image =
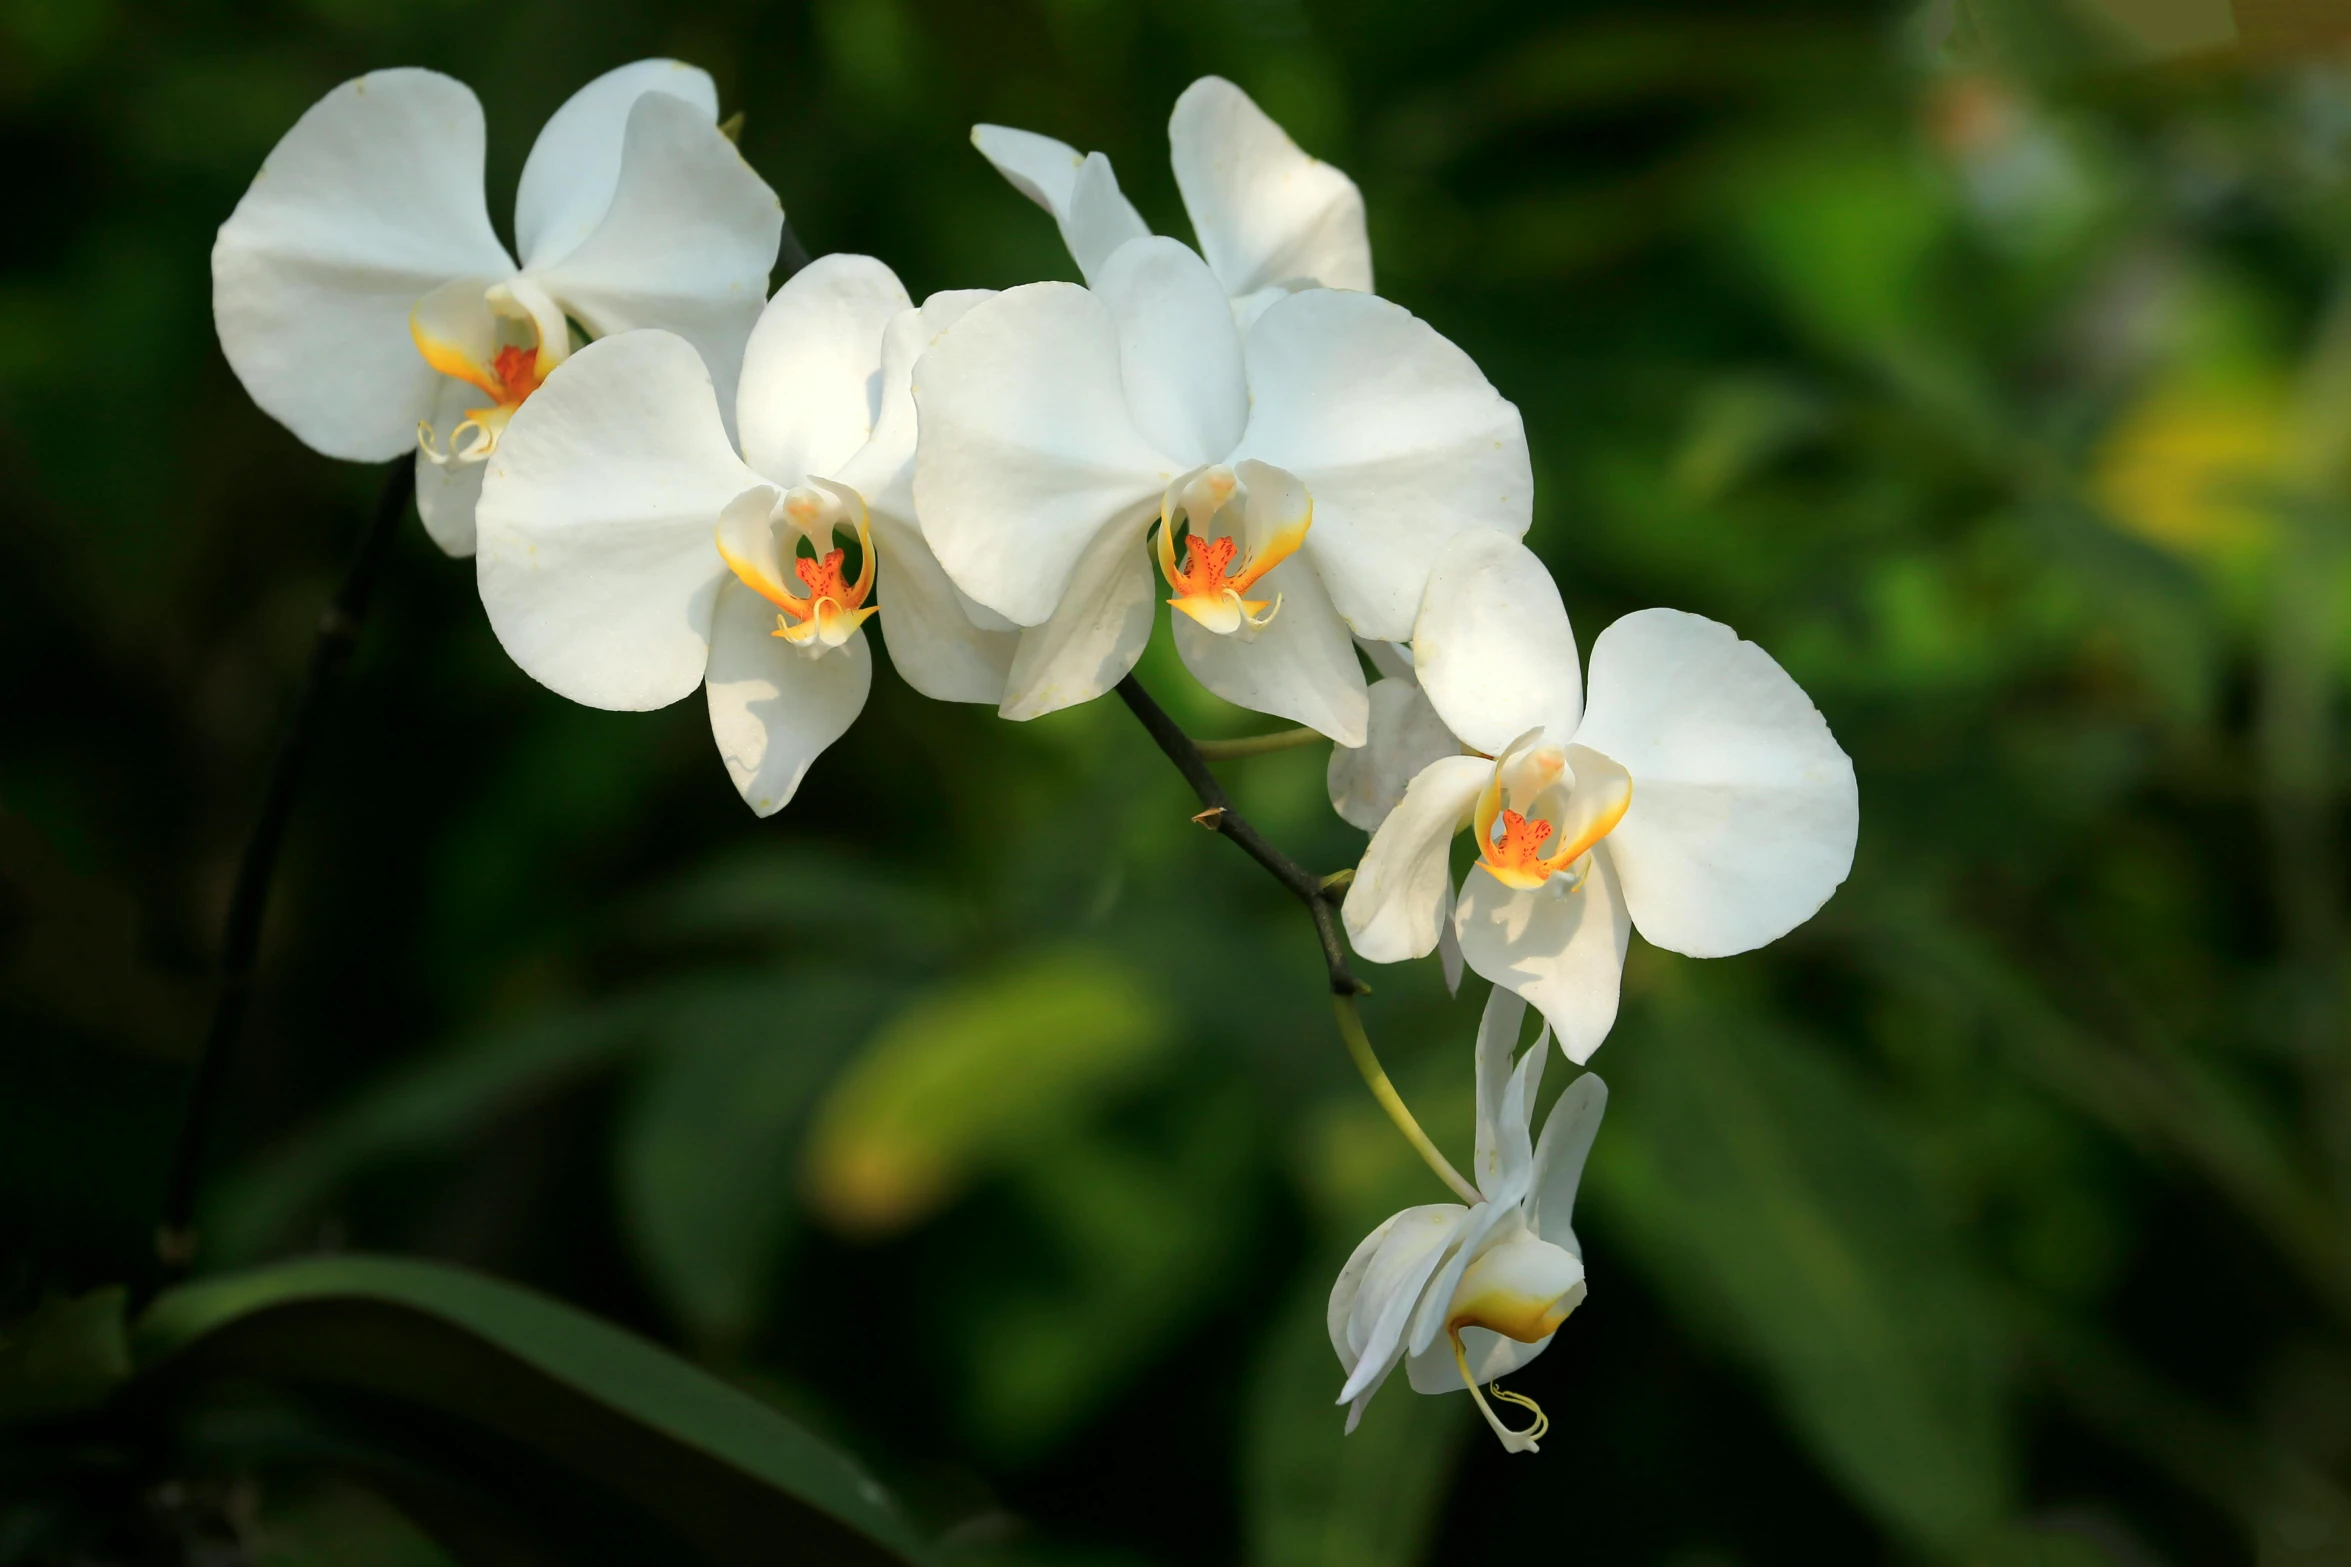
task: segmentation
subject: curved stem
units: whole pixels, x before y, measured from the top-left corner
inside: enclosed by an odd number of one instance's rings
[[[1453,1167],[1421,1127],[1382,1068],[1361,1021],[1355,997],[1370,990],[1349,968],[1332,910],[1352,880],[1351,870],[1320,878],[1281,852],[1240,815],[1206,763],[1205,747],[1193,741],[1129,674],[1117,684],[1118,694],[1193,789],[1204,808],[1193,820],[1233,841],[1307,907],[1321,944],[1339,1029],[1353,1059],[1373,1095],[1403,1135],[1440,1179],[1472,1207],[1484,1200],[1481,1193]]]
[[[1289,858],[1240,814],[1208,766],[1201,749],[1129,674],[1115,687],[1119,695],[1192,788],[1204,808],[1193,818],[1200,826],[1229,838],[1306,906],[1323,952],[1330,989],[1335,996],[1350,996],[1369,992],[1370,987],[1351,973],[1332,912],[1333,895],[1323,879]]]
[[[320,614],[301,691],[265,791],[258,818],[241,856],[223,929],[219,982],[212,1017],[181,1126],[164,1197],[156,1244],[158,1260],[167,1276],[184,1271],[195,1254],[191,1215],[206,1150],[223,1102],[233,1057],[250,1001],[254,965],[276,861],[331,694],[349,660],[394,535],[413,498],[414,458],[401,458],[387,471],[372,517],[343,583]]]
[[[1467,1203],[1474,1207],[1486,1200],[1476,1187],[1464,1178],[1428,1137],[1390,1080],[1379,1061],[1364,1028],[1353,996],[1340,995],[1332,998],[1339,1028],[1350,1054],[1373,1095],[1394,1124],[1437,1176]]]
[[[1300,727],[1263,735],[1217,740],[1199,740],[1194,743],[1201,756],[1208,760],[1228,760],[1265,754],[1327,742],[1327,737],[1312,728]]]

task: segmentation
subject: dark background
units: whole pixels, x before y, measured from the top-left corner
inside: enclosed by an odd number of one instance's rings
[[[1619,612],[1662,602],[1725,619],[1784,662],[1853,753],[1865,803],[1855,875],[1819,919],[1762,954],[1698,964],[1634,945],[1584,1219],[1592,1298],[1517,1384],[1554,1419],[1539,1457],[1506,1456],[1455,1400],[1390,1388],[1344,1441],[1320,1310],[1337,1262],[1379,1217],[1439,1195],[1348,1072],[1303,918],[1235,852],[1189,826],[1185,790],[1114,702],[1017,727],[878,678],[867,714],[778,819],[756,822],[727,785],[697,700],[654,715],[586,711],[530,683],[496,648],[463,565],[408,524],[295,825],[204,1219],[207,1267],[338,1247],[440,1256],[538,1286],[669,1342],[841,1440],[958,1540],[1028,1563],[2324,1563],[2351,1559],[2351,1034],[2345,1018],[2343,818],[2351,78],[2267,7],[2231,46],[2174,57],[2091,13],[1783,5],[836,0],[814,5],[309,0],[271,5],[0,3],[0,670],[0,1308],[127,1274],[145,1257],[230,876],[318,609],[355,540],[378,476],[312,455],[245,401],[211,334],[207,247],[270,145],[334,82],[394,63],[446,69],[484,99],[498,224],[537,124],[591,74],[654,53],[704,65],[807,246],[883,256],[915,293],[1074,275],[1051,226],[966,145],[976,119],[1103,149],[1154,228],[1187,234],[1165,161],[1165,112],[1196,74],[1225,73],[1366,192],[1380,288],[1463,345],[1524,412],[1539,476],[1534,534],[1586,641]],[[1370,1027],[1440,1142],[1464,1149],[1477,982],[1453,1001],[1429,965],[1371,972]],[[364,1493],[249,1477],[240,1512],[252,1561],[427,1563],[431,1547]],[[1306,750],[1227,765],[1240,804],[1300,859],[1333,870],[1358,854]],[[1141,673],[1196,734],[1266,727],[1192,689],[1161,637]]]

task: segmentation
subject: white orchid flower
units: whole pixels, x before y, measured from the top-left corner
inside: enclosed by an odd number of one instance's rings
[[[255,402],[315,450],[336,458],[378,462],[417,449],[417,507],[432,537],[452,556],[471,554],[481,470],[513,412],[570,353],[573,321],[591,337],[656,325],[692,341],[730,399],[745,337],[758,314],[783,227],[778,199],[716,127],[716,91],[705,72],[672,60],[645,60],[608,72],[574,94],[543,127],[520,176],[514,230],[524,262],[518,267],[492,229],[483,189],[485,133],[481,104],[463,83],[421,68],[378,71],[346,83],[312,106],[279,142],[219,235],[212,254],[216,326],[226,357]]]
[[[1384,1222],[1357,1247],[1334,1284],[1326,1318],[1331,1340],[1347,1375],[1337,1401],[1348,1406],[1348,1432],[1399,1361],[1406,1365],[1411,1387],[1427,1395],[1468,1390],[1506,1450],[1534,1452],[1549,1422],[1532,1400],[1492,1384],[1535,1359],[1587,1294],[1582,1248],[1571,1224],[1577,1188],[1606,1104],[1606,1085],[1588,1072],[1571,1083],[1558,1099],[1537,1143],[1530,1134],[1536,1094],[1550,1050],[1547,1028],[1512,1067],[1512,1055],[1526,1008],[1522,999],[1497,985],[1485,1006],[1476,1046],[1476,1205],[1436,1204],[1407,1209]],[[1533,1412],[1533,1424],[1516,1431],[1502,1424],[1480,1387]]]
[[[1203,77],[1178,98],[1167,131],[1175,178],[1200,249],[1244,326],[1286,293],[1315,286],[1371,292],[1373,277],[1362,195],[1345,173],[1308,155],[1238,87],[1220,77]],[[1105,154],[1081,153],[1049,136],[984,123],[973,128],[972,142],[1014,186],[1052,215],[1089,286],[1120,245],[1151,232],[1122,193]]]
[[[914,372],[921,433],[913,483],[923,531],[948,573],[974,602],[1031,632],[1004,703],[1007,717],[1028,718],[1101,695],[1133,666],[1151,632],[1150,567],[1142,542],[1155,519],[1181,656],[1206,686],[1229,701],[1312,727],[1348,746],[1363,744],[1368,698],[1350,633],[1393,641],[1408,635],[1427,571],[1445,540],[1464,528],[1517,538],[1528,526],[1532,478],[1520,416],[1460,350],[1401,307],[1367,294],[1315,289],[1282,298],[1243,337],[1217,280],[1196,253],[1172,239],[1143,237],[1126,243],[1100,268],[1094,289],[1049,282],[1013,289],[969,311],[925,355]]]
[[[1374,833],[1403,797],[1412,779],[1435,760],[1463,755],[1466,749],[1437,714],[1416,679],[1409,649],[1394,643],[1372,642],[1362,646],[1381,676],[1369,686],[1365,744],[1357,747],[1334,745],[1326,770],[1326,786],[1335,810],[1345,821]],[[1454,904],[1454,886],[1449,873],[1439,887],[1440,929],[1437,949],[1449,993],[1457,994],[1465,965],[1449,914]]]
[[[624,333],[583,348],[516,415],[490,464],[480,509],[479,587],[494,631],[520,667],[553,690],[593,707],[638,710],[664,706],[705,685],[716,742],[742,797],[763,817],[787,804],[814,758],[849,728],[868,695],[872,659],[861,627],[878,611],[895,665],[911,686],[939,700],[997,702],[1018,638],[974,624],[912,522],[909,470],[915,441],[909,370],[927,342],[984,294],[940,294],[916,310],[890,269],[868,256],[830,255],[811,263],[782,287],[760,317],[746,348],[737,403],[742,455],[730,443],[711,374],[690,342],[660,330]],[[861,556],[852,577],[839,533],[853,533]]]
[[[1540,562],[1518,542],[1474,533],[1452,543],[1432,573],[1413,639],[1416,674],[1436,712],[1478,754],[1441,758],[1420,771],[1375,834],[1342,908],[1350,939],[1362,957],[1383,963],[1423,955],[1436,945],[1448,910],[1469,968],[1538,1005],[1572,1061],[1586,1062],[1613,1025],[1631,929],[1658,946],[1698,958],[1737,954],[1776,939],[1816,913],[1849,872],[1858,829],[1858,791],[1851,763],[1806,695],[1766,653],[1713,620],[1664,608],[1641,611],[1613,623],[1594,643],[1587,704],[1573,635],[1556,587]],[[1467,824],[1478,851],[1456,904],[1447,894],[1450,841]]]

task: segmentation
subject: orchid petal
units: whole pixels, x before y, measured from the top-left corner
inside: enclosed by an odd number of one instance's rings
[[[1849,873],[1858,829],[1858,793],[1852,765],[1809,698],[1764,651],[1715,621],[1673,610],[1653,609],[1626,616],[1600,634],[1592,653],[1589,707],[1575,739],[1621,762],[1634,779],[1631,805],[1608,839],[1634,922],[1649,941],[1671,950],[1708,958],[1746,951],[1785,934],[1817,911]]]
[[[491,459],[478,512],[477,581],[493,629],[508,653],[532,677],[578,702],[613,709],[657,708],[689,694],[704,678],[716,589],[728,573],[713,543],[717,519],[729,502],[761,482],[735,455],[725,436],[709,374],[690,343],[667,333],[640,331],[590,344],[517,411]]]
[[[1445,912],[1439,904],[1449,876],[1449,849],[1491,772],[1491,764],[1482,758],[1455,755],[1433,762],[1411,781],[1402,799],[1374,835],[1342,905],[1342,917],[1354,950],[1370,962],[1392,962],[1424,956],[1435,947]]]
[[[779,247],[784,214],[776,197],[700,107],[662,91],[638,96],[628,114],[617,184],[605,214],[588,236],[556,262],[530,275],[596,338],[647,326],[675,331],[693,344],[709,367],[730,429],[744,344],[765,303],[767,279]]]
[[[1458,1205],[1440,1204],[1407,1210],[1396,1218],[1396,1227],[1369,1266],[1349,1327],[1350,1340],[1359,1344],[1358,1358],[1336,1402],[1347,1403],[1389,1370],[1399,1355],[1406,1326],[1424,1287],[1472,1215]]]
[[[1502,1106],[1526,1010],[1525,999],[1499,984],[1491,989],[1483,1010],[1475,1045],[1475,1138],[1471,1177],[1490,1201],[1502,1188],[1507,1134]]]
[[[879,558],[879,624],[892,664],[909,686],[933,700],[1000,704],[1005,698],[1009,673],[1021,641],[1021,633],[981,629],[964,614],[955,590],[918,530],[904,517],[874,507],[868,511]]]
[[[705,71],[673,59],[646,59],[612,69],[580,88],[549,118],[534,142],[520,176],[515,209],[515,237],[526,268],[548,267],[574,249],[594,231],[610,205],[620,181],[626,124],[637,98],[648,92],[663,92],[692,105],[702,123],[716,125],[718,103],[715,85]]]
[[[212,255],[214,314],[223,352],[255,403],[315,450],[337,458],[375,462],[404,454],[415,444],[417,423],[432,413],[441,377],[418,355],[408,324],[416,301],[449,278],[474,274],[505,278],[515,269],[491,226],[482,191],[485,131],[479,103],[467,87],[434,71],[400,69],[376,72],[342,84],[309,109],[278,143],[218,236]]]
[[[914,494],[924,533],[948,574],[972,598],[1023,626],[1038,626],[1055,613],[1087,548],[1110,527],[1138,542],[1178,465],[1150,446],[1128,411],[1120,367],[1120,345],[1110,309],[1097,296],[1069,284],[1043,283],[1016,288],[978,304],[940,336],[914,366],[914,387],[921,432],[915,463]]]
[[[1370,291],[1374,281],[1362,198],[1354,182],[1339,170],[1308,155],[1235,84],[1214,76],[1195,81],[1176,101],[1167,132],[1176,181],[1202,250],[1228,294],[1237,297],[1295,278],[1310,278],[1326,287]]]
[[[1553,1340],[1555,1334],[1527,1345],[1472,1324],[1461,1329],[1463,1359],[1469,1369],[1470,1380],[1483,1385],[1512,1374],[1537,1359]],[[1460,1366],[1456,1364],[1450,1342],[1438,1341],[1405,1361],[1408,1384],[1417,1392],[1432,1396],[1467,1391]]]
[[[1603,1042],[1616,1017],[1630,923],[1607,842],[1591,851],[1590,871],[1579,888],[1563,892],[1560,878],[1528,892],[1506,888],[1479,865],[1470,870],[1455,919],[1466,963],[1484,978],[1518,992],[1545,1014],[1569,1059],[1582,1065]]]
[[[1457,534],[1436,558],[1414,626],[1414,672],[1434,708],[1453,732],[1473,748],[1496,756],[1527,730],[1542,730],[1561,740],[1574,730],[1582,705],[1577,648],[1557,586],[1540,559],[1509,535],[1480,529]]]
[[[1123,527],[1103,528],[1079,559],[1062,600],[1043,624],[1028,628],[1021,635],[999,712],[1008,719],[1027,720],[1090,700],[1109,690],[1132,669],[1148,642],[1153,622],[1153,572],[1139,536]]]
[[[1192,468],[1217,461],[1231,452],[1248,418],[1251,392],[1244,374],[1241,338],[1223,291],[1198,255],[1171,238],[1145,237],[1122,246],[1102,268],[1093,290],[1109,309],[1117,331],[1127,403],[1137,427],[1156,449]]]
[[[1305,544],[1342,614],[1361,637],[1397,641],[1409,638],[1429,572],[1446,541],[1465,528],[1488,528],[1514,538],[1524,535],[1531,516],[1532,471],[1519,412],[1490,385],[1467,355],[1401,307],[1366,294],[1315,288],[1274,303],[1252,326],[1244,343],[1252,412],[1238,452],[1285,468],[1305,482],[1316,501],[1315,525]]]
[[[706,686],[712,731],[727,771],[745,802],[761,817],[772,815],[790,801],[814,760],[850,727],[866,702],[872,675],[871,652],[862,632],[853,633],[840,647],[815,658],[772,634],[779,618],[772,605],[738,581],[723,583],[714,613]]]
[[[873,257],[832,253],[812,261],[783,284],[761,312],[745,347],[735,409],[744,458],[754,470],[781,486],[800,484],[810,475],[837,476],[874,434],[881,410],[884,337],[893,320],[913,304],[891,269]]]
[[[475,516],[486,467],[484,462],[433,463],[420,449],[415,456],[415,505],[429,536],[449,557],[468,558],[475,552]],[[455,431],[484,400],[478,389],[462,381],[443,376],[429,416],[436,448],[445,453],[450,450]]]
[[[1066,144],[1038,134],[1009,127],[983,124],[974,126],[970,137],[974,145],[1015,187],[1054,217],[1066,244],[1089,284],[1102,264],[1122,244],[1150,231],[1119,189],[1108,159],[1100,154],[1082,154]]]
[[[1440,1266],[1428,1279],[1414,1308],[1402,1346],[1407,1356],[1423,1353],[1443,1329],[1456,1286],[1465,1270],[1472,1264],[1491,1232],[1505,1224],[1519,1221],[1515,1203],[1487,1201],[1474,1206],[1459,1227],[1456,1241]]]
[[[1364,742],[1369,706],[1364,680],[1348,634],[1309,563],[1291,559],[1261,578],[1253,594],[1279,606],[1263,629],[1222,636],[1183,614],[1172,616],[1174,640],[1184,663],[1206,688],[1231,703],[1311,727],[1345,746]]]
[[[1326,1326],[1334,1349],[1348,1371],[1353,1369],[1355,1351],[1348,1338],[1348,1326],[1365,1275],[1378,1251],[1403,1215],[1397,1214],[1384,1221],[1360,1242],[1343,1266],[1334,1283],[1326,1310]]]
[[[903,309],[890,320],[882,333],[876,409],[870,438],[832,472],[833,477],[857,490],[876,513],[887,512],[919,531],[913,493],[913,465],[918,442],[917,412],[912,391],[913,370],[922,353],[961,316],[995,293],[988,290],[956,290],[932,294],[919,309]],[[998,623],[987,629],[1012,630],[1010,623],[993,616]]]
[[[1462,753],[1460,743],[1441,720],[1410,673],[1373,682],[1367,694],[1366,741],[1361,747],[1334,747],[1325,779],[1334,808],[1343,819],[1367,831],[1375,831],[1398,803],[1412,778],[1433,760]]]
[[[1586,1073],[1569,1084],[1553,1107],[1535,1151],[1529,1208],[1530,1223],[1540,1237],[1580,1257],[1583,1253],[1572,1226],[1574,1205],[1585,1165],[1606,1107],[1607,1087],[1595,1074]]]

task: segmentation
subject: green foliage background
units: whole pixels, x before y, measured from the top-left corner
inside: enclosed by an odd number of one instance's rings
[[[1525,414],[1539,475],[1535,533],[1583,634],[1656,602],[1726,619],[1789,667],[1856,758],[1865,808],[1855,876],[1818,920],[1765,953],[1701,965],[1635,945],[1586,1207],[1593,1296],[1520,1385],[1555,1421],[1539,1458],[1501,1454],[1455,1400],[1390,1389],[1344,1441],[1320,1307],[1336,1262],[1387,1211],[1440,1196],[1349,1074],[1304,921],[1237,853],[1187,825],[1188,795],[1116,703],[1015,727],[878,679],[868,712],[780,818],[755,822],[713,758],[700,703],[640,716],[572,707],[503,659],[461,565],[409,528],[296,824],[205,1232],[209,1267],[341,1249],[424,1254],[533,1284],[669,1343],[856,1452],[960,1551],[1008,1563],[1819,1562],[2341,1562],[2351,1550],[2351,1028],[2346,1028],[2342,744],[2351,404],[2351,77],[2289,47],[2151,65],[2054,7],[1960,7],[1955,66],[1917,18],[1857,6],[1253,0],[677,0],[0,2],[0,123],[12,198],[0,264],[0,1316],[136,1273],[144,1258],[230,874],[310,630],[376,480],[308,453],[244,401],[211,336],[207,247],[270,144],[328,86],[377,65],[430,64],[469,81],[486,103],[496,219],[539,121],[590,74],[649,53],[703,64],[809,248],[874,252],[922,293],[1074,275],[1050,225],[968,149],[969,124],[994,119],[1106,151],[1155,228],[1186,233],[1165,162],[1165,111],[1194,75],[1226,73],[1366,191],[1381,288],[1466,347]],[[429,1562],[435,1550],[382,1496],[296,1470],[192,1476],[254,1562]],[[1465,1148],[1475,1007],[1425,965],[1374,972],[1369,1025],[1439,1141]],[[1227,764],[1241,807],[1302,860],[1336,869],[1362,844],[1323,802],[1319,752]],[[1142,675],[1195,734],[1266,727],[1197,693],[1163,644]],[[0,1559],[42,1559],[32,1505],[0,1480]]]

